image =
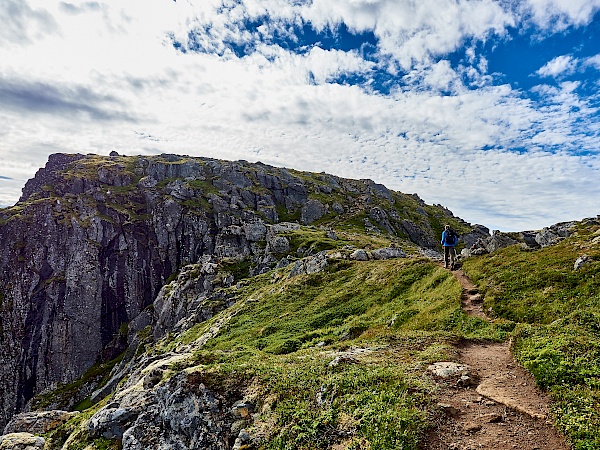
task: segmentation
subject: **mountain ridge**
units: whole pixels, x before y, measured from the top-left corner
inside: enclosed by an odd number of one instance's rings
[[[1,399],[7,435],[0,438],[2,448],[90,449],[285,448],[304,449],[421,448],[439,413],[434,400],[441,385],[425,373],[429,363],[456,360],[456,343],[515,340],[517,355],[545,387],[559,379],[546,355],[565,355],[566,333],[556,341],[544,337],[564,324],[586,337],[586,361],[594,361],[595,309],[580,310],[598,295],[594,275],[598,270],[598,219],[559,224],[534,232],[502,233],[465,222],[440,205],[426,205],[418,196],[394,192],[370,180],[354,180],[263,165],[172,155],[133,157],[58,154],[26,186],[19,204],[0,211],[0,283],[1,334],[5,352],[0,377],[3,392],[15,392]],[[461,308],[462,287],[449,272],[439,267],[439,233],[446,222],[460,233],[465,267],[482,288],[480,298],[492,321],[467,316]],[[555,409],[558,424],[583,448],[594,448],[594,439],[580,430],[578,417],[595,413],[584,403],[574,409]],[[556,398],[560,408],[591,375],[571,361],[568,366],[575,384]],[[542,305],[523,308],[511,296],[520,289],[532,298],[547,298],[552,308],[538,325]],[[576,292],[563,316],[560,305],[566,292]],[[533,334],[546,346],[558,345],[557,351],[536,347]],[[595,398],[592,388],[584,399]]]
[[[18,316],[6,321],[2,334],[10,349],[0,383],[6,392],[15,392],[14,401],[2,399],[2,424],[15,412],[21,410],[34,395],[59,383],[71,382],[96,363],[112,359],[125,349],[120,327],[132,320],[153,302],[166,280],[182,266],[198,261],[202,255],[213,255],[217,258],[251,259],[250,274],[257,274],[275,267],[290,249],[284,238],[267,242],[267,225],[296,220],[299,224],[345,224],[348,228],[389,237],[413,246],[435,249],[441,224],[450,221],[458,228],[471,231],[468,224],[440,207],[429,206],[416,196],[397,193],[369,180],[348,180],[325,174],[313,174],[240,161],[232,162],[173,155],[138,157],[57,154],[50,156],[47,164],[25,186],[19,203],[0,212],[0,241],[5,251],[0,261],[5,297],[9,297]],[[19,374],[16,381],[9,374]],[[482,230],[472,229],[476,236]]]

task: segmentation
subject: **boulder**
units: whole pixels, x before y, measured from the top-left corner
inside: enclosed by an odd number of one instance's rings
[[[542,247],[547,247],[555,244],[562,238],[547,228],[544,229],[537,233],[535,237],[535,241]]]
[[[289,242],[287,238],[283,236],[276,236],[268,242],[268,250],[270,253],[281,254],[287,254],[290,250],[290,246]]]
[[[402,249],[394,247],[383,248],[374,250],[370,252],[373,259],[380,260],[384,260],[398,258],[405,258],[407,255]]]
[[[316,200],[308,200],[301,210],[301,222],[304,224],[308,224],[312,223],[321,218],[325,215],[326,211],[326,207],[320,201]]]
[[[244,230],[246,239],[250,242],[254,242],[259,241],[264,239],[267,231],[266,227],[262,221],[256,221],[258,222],[248,223],[244,224],[243,228]]]
[[[437,362],[428,366],[427,371],[433,375],[442,378],[451,378],[458,377],[469,376],[470,370],[469,366],[453,362]]]
[[[301,260],[296,261],[291,271],[289,276],[290,278],[298,275],[309,274],[320,272],[324,270],[328,265],[328,260],[326,251],[322,251],[313,256],[307,257]]]
[[[107,439],[121,439],[124,432],[137,415],[137,412],[127,408],[116,407],[118,408],[104,408],[97,412],[89,421],[87,425],[88,432],[94,437],[103,437]]]
[[[351,253],[350,258],[350,259],[360,261],[368,261],[369,259],[369,255],[365,250],[361,249],[358,249]]]

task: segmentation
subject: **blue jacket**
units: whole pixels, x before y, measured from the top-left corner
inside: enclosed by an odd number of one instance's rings
[[[441,245],[447,247],[454,247],[457,245],[458,237],[457,235],[456,237],[456,233],[454,233],[455,237],[455,242],[453,243],[446,243],[447,235],[448,234],[446,230],[444,230],[442,234]]]

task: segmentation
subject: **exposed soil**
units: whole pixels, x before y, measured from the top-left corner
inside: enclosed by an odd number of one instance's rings
[[[571,448],[564,437],[553,427],[553,421],[549,414],[550,398],[537,388],[531,375],[516,362],[511,353],[509,343],[481,343],[467,342],[457,346],[459,362],[470,367],[470,381],[459,383],[457,378],[438,379],[440,391],[438,397],[439,413],[435,427],[429,432],[423,450],[466,450],[495,449],[544,450],[567,450]],[[483,299],[471,281],[459,269],[452,271],[463,287],[462,305],[467,314],[490,320],[483,310]]]

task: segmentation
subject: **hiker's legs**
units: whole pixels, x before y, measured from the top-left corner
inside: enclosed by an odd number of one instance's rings
[[[449,268],[450,260],[452,252],[452,247],[446,246],[444,246],[444,266],[445,268]]]
[[[450,263],[450,268],[453,269],[454,269],[455,263],[455,248],[453,247],[449,247]]]

